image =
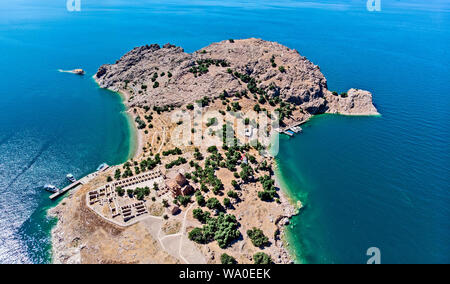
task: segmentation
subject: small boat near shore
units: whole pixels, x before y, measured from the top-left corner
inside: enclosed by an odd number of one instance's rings
[[[72,174],[67,174],[66,177],[66,179],[70,181],[72,183],[76,182],[76,180]]]
[[[96,169],[97,173],[99,171],[103,171],[107,169],[108,167],[109,169],[109,165],[105,163],[103,163]]]
[[[60,191],[56,186],[50,184],[46,184],[44,187],[45,190],[52,193],[56,193]]]

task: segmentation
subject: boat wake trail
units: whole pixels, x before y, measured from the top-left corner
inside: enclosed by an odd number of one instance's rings
[[[38,152],[34,158],[25,166],[23,168],[8,184],[6,188],[8,188],[9,189],[18,179],[20,177],[28,170],[29,170],[42,154],[50,147],[52,143],[51,144],[50,140],[43,144]]]

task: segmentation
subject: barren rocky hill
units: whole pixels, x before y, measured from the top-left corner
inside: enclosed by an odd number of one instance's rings
[[[327,88],[327,82],[319,67],[302,56],[295,50],[276,43],[253,38],[241,40],[230,40],[214,43],[191,54],[185,53],[182,48],[167,44],[162,47],[155,44],[135,48],[126,54],[114,64],[101,66],[94,77],[101,87],[120,92],[124,91],[130,94],[129,106],[178,105],[193,102],[205,96],[212,97],[218,97],[224,90],[231,94],[244,91],[256,98],[260,96],[279,96],[284,100],[294,103],[311,114],[326,112],[349,114],[378,114],[372,103],[372,96],[369,92],[353,89],[342,96],[330,93]]]

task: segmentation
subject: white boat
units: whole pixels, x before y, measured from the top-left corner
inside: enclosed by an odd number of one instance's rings
[[[48,184],[44,186],[44,188],[45,190],[50,192],[55,193],[59,192],[59,189],[53,185]]]
[[[96,171],[102,171],[109,167],[106,163],[102,163],[97,169]]]
[[[68,174],[67,176],[66,174],[66,177],[69,181],[73,183],[77,181],[76,180],[72,174]]]

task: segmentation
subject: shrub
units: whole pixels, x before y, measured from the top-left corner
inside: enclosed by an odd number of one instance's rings
[[[257,252],[259,253],[254,254],[253,258],[254,260],[254,264],[261,264],[263,265],[272,264],[272,260],[270,256],[262,252]]]
[[[252,230],[248,230],[247,233],[248,236],[251,240],[254,246],[258,247],[262,247],[268,244],[269,243],[268,238],[264,235],[263,231],[259,229],[254,227]]]
[[[237,262],[235,258],[225,253],[224,252],[221,256],[221,264],[236,264]]]
[[[154,82],[153,88],[158,88],[159,86],[159,82],[155,81],[157,82]]]
[[[217,124],[217,119],[215,118],[210,118],[207,123],[206,126],[209,127]]]
[[[284,66],[280,66],[279,69],[280,72],[285,73],[286,71],[285,67]]]

